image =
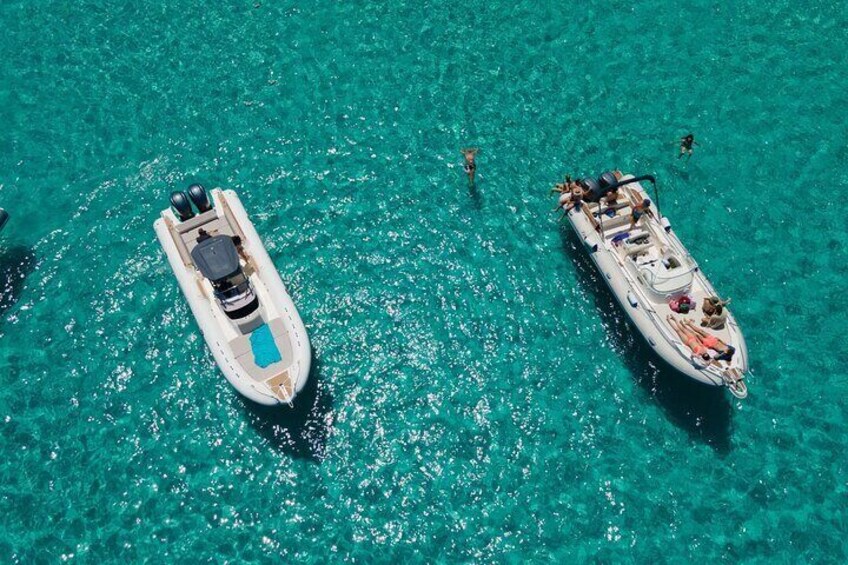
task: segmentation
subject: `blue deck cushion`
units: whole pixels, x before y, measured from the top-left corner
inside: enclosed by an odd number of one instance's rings
[[[250,335],[250,341],[255,363],[258,367],[265,368],[272,364],[282,361],[280,352],[276,345],[270,328],[267,324],[263,324]]]

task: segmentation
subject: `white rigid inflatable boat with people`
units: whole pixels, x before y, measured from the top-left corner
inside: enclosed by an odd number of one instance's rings
[[[649,175],[635,177],[617,172],[605,172],[597,180],[588,178],[573,183],[569,178],[554,190],[559,193],[559,205],[621,307],[657,355],[678,372],[707,385],[724,386],[736,397],[745,398],[748,391],[743,378],[748,369],[748,352],[741,330],[727,306],[729,301],[722,301],[709,281],[675,234],[668,219],[659,214],[658,203],[652,204],[640,182],[649,181],[656,187],[655,179]]]
[[[178,191],[171,194],[171,207],[164,210],[154,224],[155,231],[186,299],[218,366],[235,389],[249,399],[264,405],[291,404],[308,379],[311,362],[311,350],[305,327],[278,273],[236,193],[231,190],[211,190],[211,201],[203,186],[196,184],[189,187],[188,193]]]

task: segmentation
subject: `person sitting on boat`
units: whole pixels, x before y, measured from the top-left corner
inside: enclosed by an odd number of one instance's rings
[[[705,299],[702,308],[705,315],[701,321],[701,326],[713,329],[720,329],[724,327],[727,319],[727,311],[725,307],[730,301],[723,301],[717,297],[710,297]]]
[[[201,228],[198,231],[197,243],[203,242],[211,237],[205,229]]]
[[[564,192],[559,196],[558,201],[558,206],[554,209],[562,208],[568,205],[572,198],[572,194],[569,190],[569,192]]]
[[[614,206],[619,201],[619,196],[618,187],[617,187],[610,191],[606,194],[605,201],[608,206]]]
[[[706,332],[696,326],[692,320],[684,319],[683,322],[687,327],[699,337],[702,345],[719,353],[713,359],[720,361],[730,361],[735,353],[735,348],[727,344],[717,337]]]
[[[651,204],[650,200],[646,198],[641,203],[636,205],[631,213],[631,221],[630,230],[634,229],[636,225],[643,215],[650,213],[650,208]]]
[[[582,204],[584,197],[584,191],[579,185],[575,184],[572,190],[570,198],[565,208],[565,213],[569,213],[571,209],[575,208],[579,209]]]

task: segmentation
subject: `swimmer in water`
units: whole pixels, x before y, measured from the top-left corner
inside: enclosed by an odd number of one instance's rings
[[[465,158],[464,170],[468,177],[469,181],[469,185],[473,185],[475,181],[474,179],[476,170],[476,166],[475,157],[479,149],[475,148],[460,149]]]
[[[699,144],[694,141],[694,136],[690,133],[680,139],[680,151],[678,159],[682,157],[683,155],[688,153],[687,161],[690,159],[693,153],[693,146]]]

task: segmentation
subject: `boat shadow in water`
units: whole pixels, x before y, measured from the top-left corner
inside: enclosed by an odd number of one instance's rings
[[[313,352],[310,375],[304,387],[294,400],[293,407],[260,405],[244,399],[248,421],[269,443],[275,450],[293,457],[319,463],[326,457],[326,443],[332,423],[332,397],[328,389],[320,380],[320,363],[315,357]]]
[[[36,264],[36,258],[34,252],[28,247],[20,245],[8,247],[0,247],[0,318],[16,304],[19,299],[28,275],[34,271]]]
[[[563,249],[574,261],[578,277],[578,282],[584,294],[593,298],[600,317],[609,331],[611,340],[617,350],[621,352],[624,363],[647,394],[656,400],[673,421],[683,429],[693,438],[708,444],[721,454],[729,453],[731,447],[730,430],[732,407],[723,388],[703,385],[675,371],[655,353],[621,310],[617,301],[598,273],[594,264],[582,248],[582,244],[568,225],[563,224],[559,226]]]

